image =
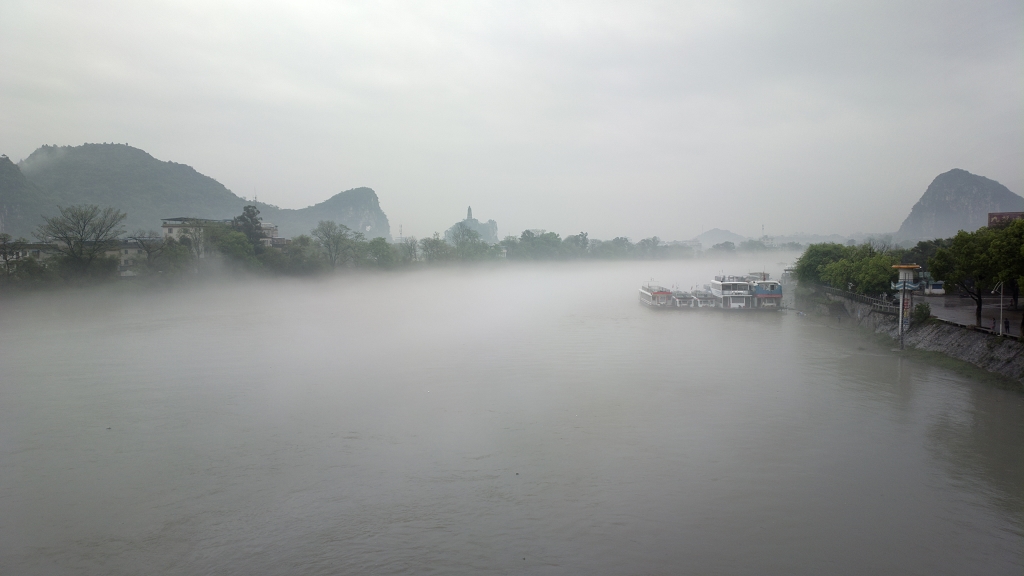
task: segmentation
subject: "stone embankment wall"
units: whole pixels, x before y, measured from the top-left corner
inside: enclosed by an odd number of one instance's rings
[[[933,320],[922,325],[914,325],[904,334],[904,345],[917,349],[941,353],[1024,383],[1024,342]],[[847,315],[862,327],[898,340],[898,317],[873,311],[869,305],[831,294],[824,294],[833,306],[818,305],[832,313],[840,303]]]

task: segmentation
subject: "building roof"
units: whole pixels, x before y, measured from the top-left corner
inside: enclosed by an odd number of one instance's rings
[[[179,223],[200,222],[207,223],[211,222],[222,223],[229,223],[233,221],[230,219],[211,219],[191,217],[174,217],[172,218],[164,218],[160,219],[166,224],[172,222]]]

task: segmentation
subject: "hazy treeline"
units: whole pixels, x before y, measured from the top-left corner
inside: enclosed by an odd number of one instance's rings
[[[480,241],[478,235],[467,227],[457,225],[451,236],[451,250],[446,256],[443,251],[439,254],[427,254],[428,261],[438,256],[464,260],[466,255],[482,257],[503,257],[509,260],[563,260],[586,259],[665,259],[694,257],[695,253],[692,247],[678,244],[666,244],[656,236],[633,243],[628,238],[619,237],[606,241],[589,239],[589,233],[583,232],[563,238],[557,233],[540,230],[525,230],[518,236],[507,236],[495,245],[488,245]]]
[[[123,224],[128,215],[115,209],[92,206],[59,207],[59,214],[49,217],[34,231],[35,242],[0,233],[0,287],[35,287],[60,284],[97,282],[124,276],[165,280],[231,273],[304,276],[323,274],[350,269],[387,269],[408,266],[493,260],[597,260],[693,258],[701,253],[690,245],[664,242],[655,236],[634,242],[624,236],[605,241],[590,239],[586,231],[563,238],[556,233],[530,229],[492,245],[482,240],[479,233],[460,222],[444,237],[437,233],[425,239],[405,238],[393,244],[380,237],[371,239],[334,221],[321,221],[310,232],[288,240],[266,237],[258,207],[249,205],[232,221],[187,220],[175,226],[179,233],[168,236],[154,230],[125,231]],[[752,239],[737,246],[730,241],[713,246],[707,253],[715,256],[771,249],[763,243]]]
[[[960,231],[955,237],[920,242],[912,248],[904,249],[885,241],[872,241],[856,246],[827,243],[810,245],[795,264],[798,281],[826,285],[867,295],[891,294],[891,282],[897,282],[898,272],[891,266],[902,263],[914,263],[922,266],[922,272],[934,279],[944,281],[947,292],[958,291],[972,298],[976,306],[976,320],[980,326],[983,297],[990,296],[1001,284],[1002,292],[1010,298],[1014,308],[1018,308],[1020,288],[1024,283],[1024,220],[1016,220],[1006,225],[992,228],[983,227],[973,232]]]
[[[278,246],[268,245],[257,207],[247,205],[241,214],[228,222],[197,220],[181,222],[178,236],[165,236],[154,230],[126,231],[122,225],[127,215],[112,208],[101,209],[95,206],[60,207],[58,216],[47,217],[34,233],[37,243],[0,233],[0,287],[36,287],[69,283],[92,283],[117,278],[122,272],[136,278],[172,279],[232,273],[284,275],[312,275],[346,267],[389,267],[409,259],[400,246],[392,246],[383,237],[366,241],[363,235],[335,222],[322,221],[307,235],[301,235]]]
[[[619,237],[609,240],[590,239],[588,233],[584,232],[562,238],[559,234],[542,230],[525,230],[518,236],[507,236],[497,244],[491,245],[481,241],[478,233],[460,223],[455,226],[447,241],[436,234],[431,238],[418,241],[425,261],[489,259],[502,257],[511,260],[565,260],[584,259],[607,260],[650,259],[679,259],[697,257],[703,253],[690,245],[678,243],[666,243],[656,236],[646,238],[634,243],[629,238]],[[800,245],[791,243],[781,247],[770,247],[761,241],[749,240],[736,245],[732,242],[717,243],[706,252],[710,255],[721,256],[739,252],[760,252],[779,249],[788,250],[801,249]]]

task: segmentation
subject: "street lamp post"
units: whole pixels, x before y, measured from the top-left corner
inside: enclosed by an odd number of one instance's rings
[[[909,311],[909,301],[907,298],[907,291],[917,289],[919,285],[913,282],[914,271],[921,268],[918,264],[898,264],[891,267],[899,271],[899,281],[892,284],[892,289],[899,290],[900,296],[899,323],[898,331],[900,339],[900,350],[904,349],[905,318]]]

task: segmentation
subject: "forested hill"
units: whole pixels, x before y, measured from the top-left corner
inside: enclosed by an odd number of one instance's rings
[[[127,228],[159,228],[161,218],[188,216],[220,219],[232,217],[240,212],[244,202],[217,181],[199,173],[187,165],[159,161],[142,150],[125,145],[109,144],[87,144],[76,147],[42,146],[18,164],[26,178],[42,190],[48,192],[52,203],[63,205],[90,204],[114,207],[128,214]],[[50,216],[57,210],[54,206],[43,213]]]
[[[224,219],[239,215],[244,206],[251,203],[234,194],[220,183],[186,165],[158,160],[142,150],[121,144],[86,144],[75,147],[42,146],[16,166],[0,166],[0,215],[13,214],[0,222],[4,231],[16,236],[29,237],[42,216],[55,213],[57,205],[92,204],[114,207],[127,213],[126,228],[159,229],[161,218],[188,217]],[[321,220],[333,220],[363,233],[369,238],[381,236],[391,239],[387,216],[381,211],[376,194],[370,188],[358,188],[337,194],[326,201],[311,207],[295,210],[258,203],[263,219],[278,225],[281,235],[288,237],[309,232]],[[20,184],[18,175],[5,176],[12,167],[19,170],[27,187]]]
[[[31,183],[7,156],[0,156],[0,232],[7,232],[16,237],[21,236],[31,238],[31,231],[38,224],[39,214],[48,212],[55,203],[51,195]]]
[[[952,237],[960,230],[972,232],[987,224],[988,212],[1013,212],[1024,211],[1024,198],[1014,193],[998,182],[960,169],[954,169],[936,177],[904,221],[894,239],[902,243]]]

